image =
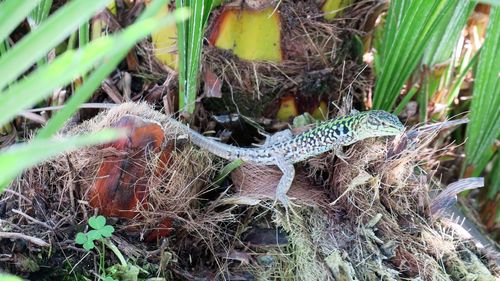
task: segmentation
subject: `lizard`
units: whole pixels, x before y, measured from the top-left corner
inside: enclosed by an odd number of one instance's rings
[[[399,135],[405,130],[404,126],[396,116],[381,110],[359,112],[319,123],[317,126],[295,136],[288,130],[281,131],[267,138],[265,143],[262,147],[248,148],[238,147],[222,143],[210,138],[206,137],[184,125],[182,125],[193,144],[221,158],[232,161],[237,159],[259,165],[276,165],[283,174],[278,184],[276,192],[276,200],[280,201],[286,209],[292,204],[286,194],[291,185],[295,175],[294,164],[331,150],[338,156],[342,155],[342,147],[350,145],[366,138]]]

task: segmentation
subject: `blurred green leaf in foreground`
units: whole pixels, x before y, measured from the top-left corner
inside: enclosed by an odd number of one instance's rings
[[[35,139],[27,143],[11,146],[0,151],[0,168],[2,172],[0,179],[0,191],[4,189],[20,171],[59,153],[85,146],[111,141],[123,135],[113,131],[97,132],[89,135],[69,138],[49,139],[69,118],[78,108],[81,103],[85,102],[100,85],[101,81],[107,77],[135,44],[156,29],[168,24],[174,24],[176,20],[185,20],[188,16],[187,9],[179,9],[173,14],[163,18],[154,17],[160,7],[166,4],[167,0],[158,0],[148,7],[136,22],[116,34],[99,38],[76,50],[68,50],[54,59],[51,63],[41,65],[28,71],[34,64],[42,59],[55,47],[107,5],[110,0],[97,0],[93,1],[79,0],[71,1],[41,22],[30,32],[13,46],[8,46],[9,34],[28,17],[39,1],[28,1],[7,0],[0,2],[0,38],[2,45],[11,47],[2,51],[0,58],[0,113],[0,128],[8,126],[9,122],[24,110],[32,107],[49,96],[56,89],[71,83],[73,79],[90,72],[89,78],[70,99],[64,108],[60,110]]]

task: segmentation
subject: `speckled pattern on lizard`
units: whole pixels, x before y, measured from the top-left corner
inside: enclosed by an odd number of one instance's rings
[[[293,136],[290,130],[283,131],[269,137],[265,144],[261,147],[253,148],[243,148],[225,144],[204,136],[197,132],[182,125],[194,144],[222,158],[229,160],[240,159],[244,161],[261,165],[277,165],[283,174],[277,187],[276,198],[287,208],[291,203],[286,194],[291,186],[295,173],[293,164],[332,150],[338,155],[341,153],[341,147],[346,146],[367,138],[398,135],[404,131],[404,126],[395,115],[379,110],[372,110],[353,114],[320,123],[315,127],[301,134]]]

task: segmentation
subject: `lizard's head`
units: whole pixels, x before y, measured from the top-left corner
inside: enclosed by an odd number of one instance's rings
[[[400,134],[405,130],[404,126],[396,116],[387,112],[380,110],[374,110],[372,111],[363,112],[358,121],[356,133],[358,138],[362,139],[370,137],[387,136],[391,136]]]

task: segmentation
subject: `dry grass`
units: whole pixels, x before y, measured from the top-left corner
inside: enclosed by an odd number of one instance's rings
[[[330,157],[319,157],[300,167],[290,194],[300,206],[287,215],[278,205],[274,208],[270,205],[274,200],[274,188],[281,174],[272,168],[244,165],[232,175],[236,188],[215,188],[209,181],[220,167],[220,162],[185,142],[168,117],[153,110],[147,105],[130,103],[112,109],[81,125],[67,131],[66,134],[76,134],[101,129],[127,115],[134,115],[160,124],[166,131],[165,139],[176,142],[177,150],[172,154],[171,164],[165,174],[154,174],[157,158],[151,154],[144,165],[150,166],[147,180],[150,192],[147,206],[137,206],[140,215],[131,220],[110,220],[117,230],[113,239],[123,253],[139,265],[152,265],[159,273],[187,278],[209,274],[230,277],[250,275],[261,279],[336,280],[376,280],[380,278],[421,277],[427,280],[445,280],[451,271],[456,277],[498,270],[481,258],[473,247],[448,228],[440,226],[440,222],[430,224],[428,191],[435,188],[430,179],[419,167],[425,164],[426,155],[425,150],[436,131],[424,137],[403,138],[393,141],[385,139],[372,139],[357,143],[347,151],[349,157],[343,160]],[[97,254],[86,255],[73,241],[76,232],[81,231],[86,219],[96,213],[88,205],[86,195],[93,182],[102,157],[116,152],[95,147],[82,150],[56,158],[25,172],[1,199],[7,211],[2,220],[3,227],[50,242],[56,254],[49,258],[46,249],[14,240],[1,246],[14,248],[11,256],[2,258],[7,268],[20,272],[27,271],[18,261],[29,260],[45,265],[65,261],[82,268],[89,267],[97,270]],[[163,219],[172,219],[174,223],[171,237],[153,242],[144,242],[143,237]],[[289,242],[275,242],[276,236]],[[21,244],[28,248],[18,251]],[[273,234],[273,229],[285,232]],[[267,228],[272,235],[264,235]],[[168,257],[169,262],[159,264]]]
[[[137,216],[132,219],[107,218],[116,229],[112,240],[131,262],[146,269],[151,275],[166,276],[174,280],[212,277],[219,280],[255,279],[261,280],[398,280],[402,278],[432,280],[493,280],[500,270],[492,261],[452,227],[446,218],[432,222],[429,209],[429,192],[440,188],[431,174],[425,172],[436,168],[438,155],[447,153],[451,147],[436,149],[442,145],[431,142],[439,132],[438,128],[392,141],[387,139],[372,139],[357,143],[346,152],[349,157],[343,160],[327,153],[296,165],[297,174],[289,194],[299,206],[287,215],[280,206],[273,206],[276,185],[282,173],[277,168],[245,164],[231,174],[231,180],[215,187],[211,181],[223,162],[191,145],[168,117],[144,104],[125,103],[77,126],[69,124],[60,134],[74,135],[101,129],[115,123],[124,115],[132,115],[161,125],[165,132],[165,143],[173,142],[176,146],[167,169],[162,175],[155,172],[160,161],[159,156],[151,152],[139,165],[144,166],[149,194],[147,203],[136,206]],[[323,22],[316,0],[297,1],[283,0],[279,7],[284,28],[282,41],[287,57],[283,63],[241,61],[229,52],[206,46],[203,51],[203,68],[212,70],[224,83],[223,96],[238,109],[248,107],[257,113],[269,99],[277,99],[289,91],[315,98],[322,95],[336,104],[350,92],[357,104],[363,103],[372,87],[368,73],[349,56],[348,38],[353,34],[362,35],[370,19],[371,9],[379,9],[383,4],[373,5],[374,1],[359,1],[346,11],[342,17],[330,23]],[[120,154],[115,149],[94,147],[59,156],[27,171],[0,198],[1,231],[15,232],[43,240],[49,247],[34,244],[25,239],[1,238],[0,268],[26,275],[40,265],[54,268],[66,276],[71,269],[89,274],[98,272],[98,255],[94,252],[88,253],[74,243],[76,233],[84,230],[88,218],[98,212],[89,206],[87,195],[101,163],[106,156]],[[150,43],[145,42],[136,48],[139,57],[138,74],[145,81],[142,91],[147,93],[150,81],[162,83],[156,102],[167,93],[170,103],[174,104],[175,73],[155,61]],[[145,237],[164,219],[173,220],[172,235],[146,243]],[[208,119],[208,112],[198,108],[198,121]],[[107,266],[117,262],[111,254],[106,259]],[[345,114],[350,111],[347,107],[339,110]],[[133,98],[143,98],[142,92]]]
[[[361,35],[361,32],[354,27],[361,25],[360,19],[355,17],[350,9],[340,18],[330,23],[323,20],[318,6],[311,1],[280,1],[279,7],[282,23],[282,33],[281,44],[285,57],[281,63],[245,61],[240,59],[228,51],[219,49],[212,46],[206,46],[203,51],[203,69],[213,72],[223,83],[223,99],[225,106],[235,107],[237,112],[252,116],[258,116],[261,111],[266,113],[272,109],[255,106],[255,101],[260,100],[259,104],[274,104],[270,101],[294,91],[305,97],[328,100],[338,103],[342,94],[352,91],[357,97],[356,101],[362,101],[367,94],[365,90],[368,83],[366,77],[368,73],[358,64],[352,61],[348,54],[350,49],[349,42],[341,39],[346,33]],[[363,11],[368,7],[370,3],[357,4],[356,13]],[[209,23],[209,32],[212,27]]]

